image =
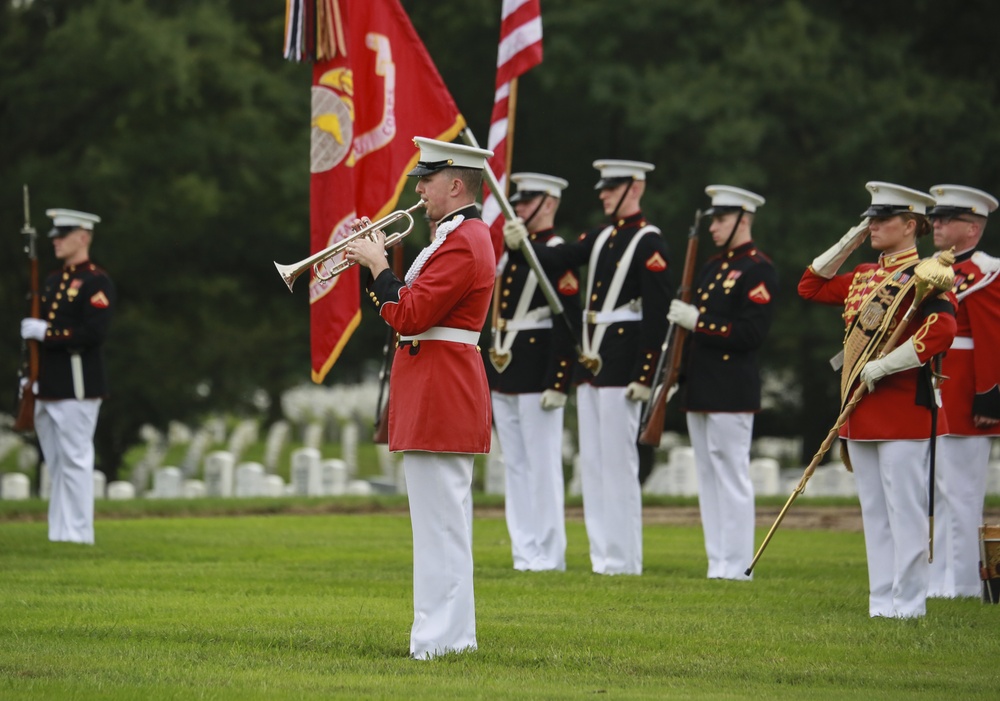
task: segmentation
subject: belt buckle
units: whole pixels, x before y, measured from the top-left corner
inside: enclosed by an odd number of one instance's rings
[[[593,325],[597,325],[597,312],[592,310],[587,310],[586,315],[587,323]]]

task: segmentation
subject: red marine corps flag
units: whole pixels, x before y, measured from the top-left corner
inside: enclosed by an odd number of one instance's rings
[[[498,51],[495,97],[488,138],[488,147],[495,154],[489,163],[500,187],[506,190],[511,158],[510,157],[513,138],[513,120],[516,106],[517,78],[542,61],[542,28],[540,10],[540,0],[503,0]],[[484,199],[483,219],[490,227],[494,241],[502,241],[503,218],[497,200],[490,194]]]
[[[376,220],[391,212],[419,155],[412,140],[415,135],[451,141],[466,124],[398,0],[288,0],[286,7],[285,58],[313,62],[311,138],[311,252],[318,252],[350,234],[350,222],[363,215]],[[311,278],[310,289],[312,380],[322,382],[361,320],[359,266],[355,266],[326,282]],[[328,263],[332,266],[339,262],[339,256]]]

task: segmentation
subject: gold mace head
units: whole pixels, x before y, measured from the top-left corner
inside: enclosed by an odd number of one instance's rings
[[[953,288],[955,276],[952,266],[956,260],[952,249],[941,252],[938,256],[924,259],[916,266],[914,273],[918,281],[941,292],[947,291]]]

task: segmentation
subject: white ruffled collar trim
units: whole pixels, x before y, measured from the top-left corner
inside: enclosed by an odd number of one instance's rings
[[[458,215],[447,221],[442,223],[437,227],[435,240],[429,245],[423,249],[411,265],[406,274],[404,280],[407,286],[411,286],[430,257],[444,242],[449,234],[465,221],[464,215]]]

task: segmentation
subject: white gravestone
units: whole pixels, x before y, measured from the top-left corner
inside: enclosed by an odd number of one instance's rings
[[[204,478],[206,486],[206,494],[210,497],[233,497],[234,467],[235,460],[233,455],[227,451],[212,451],[205,457]]]
[[[94,490],[94,495],[95,499],[104,499],[106,495],[106,486],[107,482],[106,475],[99,470],[95,469],[93,474]]]
[[[263,490],[263,479],[265,472],[263,465],[255,462],[241,463],[236,469],[234,496],[239,497],[255,497],[260,496]]]
[[[505,494],[505,465],[499,440],[495,430],[492,434],[490,453],[486,457],[486,461],[484,485],[484,492],[487,494],[496,494],[501,495]]]
[[[670,452],[669,460],[670,494],[685,496],[698,496],[697,472],[695,465],[694,449],[689,446],[678,446]]]
[[[277,469],[279,460],[283,449],[289,437],[290,425],[287,421],[279,420],[274,423],[270,428],[267,435],[264,454],[264,465],[268,473],[274,473]]]
[[[767,496],[776,495],[781,492],[780,469],[778,460],[770,457],[761,457],[750,460],[749,473],[755,495]]]
[[[304,446],[318,451],[322,443],[323,431],[323,426],[319,423],[312,422],[305,429],[303,439]]]
[[[29,498],[30,494],[30,480],[27,475],[20,473],[6,473],[0,479],[0,497],[4,500],[25,500]]]
[[[329,459],[321,461],[320,468],[321,494],[331,496],[340,496],[346,493],[349,480],[349,470],[345,461],[338,459]]]
[[[153,489],[150,496],[154,498],[165,499],[175,499],[182,498],[183,474],[179,467],[170,466],[156,469],[153,476]]]
[[[189,499],[204,498],[207,493],[206,483],[202,480],[196,479],[184,479],[182,487],[182,494],[185,499]]]
[[[358,456],[359,428],[357,422],[353,421],[349,421],[343,424],[341,432],[341,446],[342,458],[347,467],[349,475],[354,476],[358,475]]]
[[[305,447],[298,449],[291,454],[291,481],[294,494],[300,496],[317,496],[321,494],[322,488],[320,470],[320,462],[321,456],[318,449]]]
[[[107,498],[110,500],[127,500],[134,499],[136,495],[136,491],[134,486],[131,482],[125,481],[112,481],[107,486]]]
[[[280,497],[286,495],[286,486],[281,476],[270,474],[264,475],[262,490],[262,496],[271,497]]]

